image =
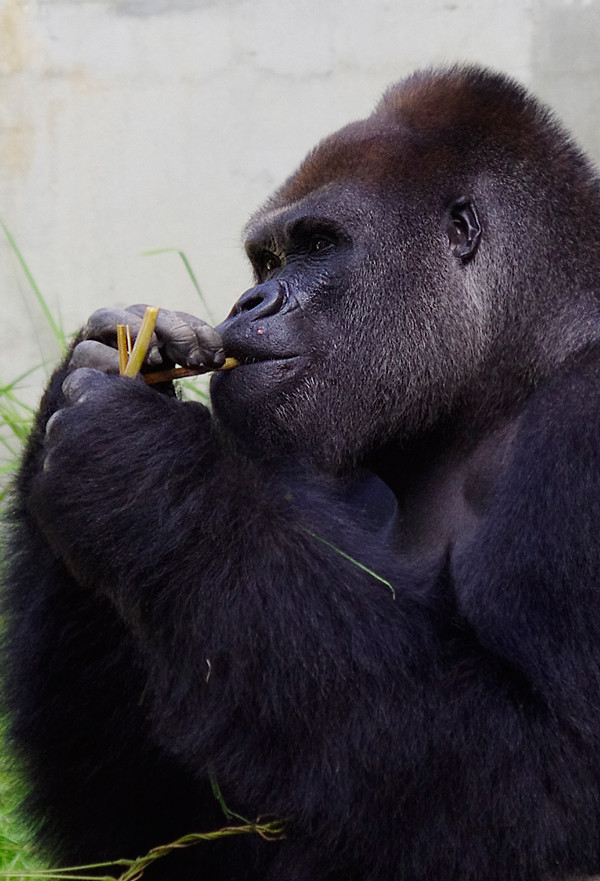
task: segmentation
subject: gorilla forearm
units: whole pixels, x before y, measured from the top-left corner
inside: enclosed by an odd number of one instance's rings
[[[35,821],[39,842],[54,861],[62,864],[94,861],[143,852],[164,838],[173,838],[189,830],[190,802],[197,803],[198,793],[173,762],[162,759],[145,720],[143,701],[147,677],[136,642],[107,600],[79,584],[47,542],[43,529],[48,526],[31,488],[38,481],[46,450],[45,428],[50,417],[68,403],[61,387],[68,374],[70,352],[50,381],[28,443],[9,512],[5,575],[8,585],[4,600],[12,612],[6,628],[5,695],[11,714],[13,742],[27,759],[30,793],[25,806]],[[167,831],[163,804],[171,804]],[[69,542],[81,536],[77,523]],[[135,775],[134,787],[126,784],[127,775]],[[218,817],[206,821],[206,826],[218,821]]]
[[[197,592],[201,618],[211,594],[221,597],[240,594],[250,601],[279,603],[279,593],[265,599],[267,587],[278,568],[282,584],[306,583],[305,603],[314,583],[345,568],[357,594],[370,602],[396,605],[392,587],[383,577],[394,561],[386,548],[352,520],[352,512],[313,476],[309,481],[248,458],[220,441],[206,407],[160,396],[140,383],[99,374],[77,400],[61,410],[49,426],[45,459],[25,497],[29,510],[59,554],[82,581],[110,596],[127,619],[137,619],[151,596],[160,605],[160,591],[178,590],[188,611]],[[418,589],[421,576],[407,568],[401,578],[413,592]],[[363,547],[361,560],[375,571],[375,577],[346,558]],[[333,584],[332,597],[346,593]],[[290,572],[288,560],[297,560]]]

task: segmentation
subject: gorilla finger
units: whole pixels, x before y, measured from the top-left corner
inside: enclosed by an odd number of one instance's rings
[[[47,422],[45,432],[45,441],[43,465],[43,470],[48,471],[52,466],[56,458],[56,454],[60,447],[60,443],[68,433],[69,429],[68,408],[63,408],[54,412]]]
[[[111,378],[106,374],[96,369],[85,367],[77,369],[70,373],[63,383],[61,388],[69,404],[76,404],[81,403],[87,399],[92,393],[97,392],[107,387],[111,382]]]
[[[158,315],[156,329],[159,340],[163,342],[166,355],[173,361],[188,367],[210,366],[213,362],[217,350],[222,347],[220,339],[211,329],[213,337],[202,337],[201,344],[196,328],[201,332],[205,326],[199,319],[193,318],[191,324],[188,314],[165,310],[161,310]]]
[[[88,319],[83,332],[86,339],[93,339],[102,342],[110,342],[111,345],[116,345],[116,328],[117,324],[127,324],[131,327],[132,336],[138,332],[141,322],[137,316],[133,316],[124,309],[108,308],[101,308],[92,313]]]
[[[50,443],[55,443],[60,437],[65,425],[66,408],[56,410],[48,420],[45,431],[47,440]]]
[[[159,366],[163,364],[164,360],[162,353],[164,346],[164,341],[160,339],[157,330],[152,334],[144,362],[151,366]],[[146,310],[149,308],[147,304],[133,304],[126,308],[125,312],[136,316],[136,321],[140,319],[139,325],[141,326],[142,321],[145,315]]]
[[[82,368],[93,368],[104,373],[119,374],[119,357],[117,351],[113,348],[103,343],[93,339],[87,339],[77,344],[73,350],[71,359],[69,363],[69,370],[71,371]]]
[[[98,310],[91,315],[84,329],[84,336],[88,339],[93,339],[116,348],[117,344],[116,328],[118,324],[130,326],[132,344],[139,332],[145,307],[141,306],[130,309],[112,309],[104,308]],[[150,364],[157,366],[163,362],[158,349],[156,335],[152,334],[146,360]],[[141,315],[138,313],[141,308]]]
[[[212,327],[200,319],[188,313],[160,308],[155,331],[159,339],[159,346],[163,347],[168,358],[175,362],[190,367],[206,366],[207,368],[223,366],[225,359],[221,338]],[[143,304],[135,304],[126,309],[139,317],[143,317],[147,306]]]
[[[198,341],[199,347],[203,355],[202,363],[207,366],[216,367],[220,367],[225,361],[225,356],[222,339],[215,329],[211,326],[197,317],[181,312],[176,312],[180,317],[190,325],[194,331]]]
[[[148,304],[134,304],[126,307],[125,312],[134,314],[142,319],[148,306]]]

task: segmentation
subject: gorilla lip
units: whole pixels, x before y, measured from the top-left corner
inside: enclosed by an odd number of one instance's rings
[[[239,355],[231,360],[236,360],[236,365],[242,367],[246,367],[263,364],[273,364],[289,362],[299,357],[297,354],[278,354],[272,353],[268,354],[245,355],[247,356]]]
[[[213,368],[207,368],[201,365],[197,368],[177,367],[161,371],[144,374],[145,381],[149,384],[153,384],[172,381],[176,379],[181,379],[211,372],[227,371],[232,369],[241,365],[241,362],[232,357],[227,357],[223,365]]]

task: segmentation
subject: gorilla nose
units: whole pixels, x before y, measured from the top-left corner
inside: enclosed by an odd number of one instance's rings
[[[243,313],[253,312],[248,317],[252,320],[264,318],[275,314],[280,311],[287,298],[286,288],[281,282],[271,281],[259,285],[245,292],[233,306],[230,317],[235,317]]]

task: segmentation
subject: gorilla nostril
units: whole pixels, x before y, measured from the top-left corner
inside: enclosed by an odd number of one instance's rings
[[[239,314],[256,308],[264,301],[264,297],[255,293],[254,295],[247,298],[244,295],[235,307],[235,314]]]
[[[261,319],[276,314],[287,300],[287,294],[285,284],[269,282],[246,291],[234,306],[231,313],[232,317],[247,313],[252,312],[251,319]]]

